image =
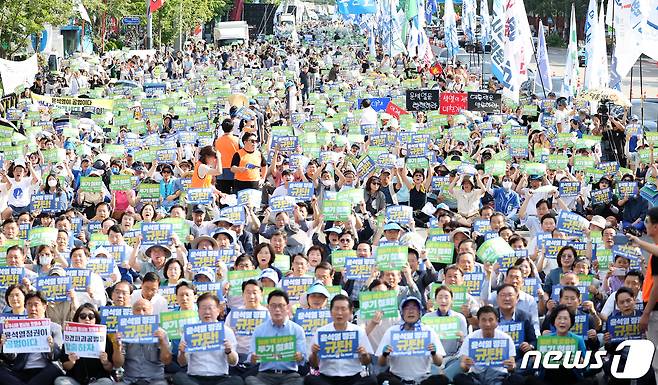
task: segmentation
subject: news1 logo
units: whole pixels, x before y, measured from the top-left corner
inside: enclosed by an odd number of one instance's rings
[[[627,340],[620,343],[617,347],[615,353],[612,357],[611,366],[611,375],[618,379],[638,379],[645,375],[651,368],[653,358],[655,351],[655,347],[651,341],[647,340]],[[535,359],[532,364],[532,369],[538,369],[540,364],[546,369],[557,369],[562,366],[567,369],[583,369],[588,367],[592,369],[599,369],[603,367],[603,358],[606,354],[605,350],[594,352],[594,362],[590,364],[591,351],[587,351],[581,362],[581,351],[572,352],[550,351],[542,354],[538,351],[530,351],[525,354],[519,368],[524,369],[528,367],[528,362],[531,357]],[[619,370],[621,355],[621,351],[627,347],[629,348],[626,360],[626,364],[623,371]]]

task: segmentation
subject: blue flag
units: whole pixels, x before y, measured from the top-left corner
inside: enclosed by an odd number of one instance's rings
[[[538,36],[538,45],[536,51],[539,74],[541,76],[535,77],[535,83],[541,86],[546,90],[551,91],[552,89],[552,79],[550,73],[550,67],[546,44],[543,24],[540,19],[539,23]]]

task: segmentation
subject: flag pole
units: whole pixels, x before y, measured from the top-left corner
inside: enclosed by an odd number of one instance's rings
[[[543,82],[543,78],[541,75],[541,71],[539,63],[538,64],[537,53],[536,48],[534,44],[532,44],[533,51],[538,73],[540,80],[543,92],[545,98],[547,97],[546,90]],[[539,23],[541,23],[541,19],[539,19]],[[539,34],[539,26],[537,29]],[[538,34],[538,38],[539,40],[539,36]],[[532,82],[535,83],[536,85],[536,82]]]
[[[640,68],[639,66],[640,74],[640,100],[641,120],[641,124],[645,123],[644,122],[644,100],[643,81],[643,77],[642,62],[643,64],[642,54],[640,54],[640,59],[639,57],[640,63]],[[631,100],[631,105],[632,103],[632,98]]]
[[[630,84],[629,97],[629,101],[631,101],[631,105],[629,108],[629,115],[631,114],[632,110],[632,99],[633,81],[633,66],[631,67],[630,78]]]
[[[146,0],[147,25],[147,35],[146,48],[148,49],[152,49],[152,14],[150,11],[150,1],[152,0]]]

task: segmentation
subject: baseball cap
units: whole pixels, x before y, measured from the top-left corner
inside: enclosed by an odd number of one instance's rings
[[[265,278],[269,279],[273,281],[275,285],[279,283],[279,277],[277,273],[274,269],[270,268],[268,268],[263,270],[257,280],[261,280]]]
[[[413,302],[415,302],[419,308],[420,309],[422,309],[423,308],[422,303],[419,299],[413,296],[409,296],[409,297],[404,298],[400,304],[400,312],[408,303]]]
[[[590,223],[590,225],[594,225],[602,229],[604,229],[606,226],[606,222],[605,218],[599,215],[594,215],[591,220]]]
[[[49,276],[53,276],[55,275],[64,277],[66,274],[65,270],[61,267],[58,266],[51,268],[48,273]]]
[[[323,283],[319,282],[314,282],[309,288],[307,292],[307,295],[316,294],[321,294],[328,298],[330,298],[330,296],[329,292]]]
[[[199,205],[194,205],[192,209],[192,212],[195,213],[204,213],[205,211],[203,206]]]
[[[215,279],[216,275],[212,268],[210,267],[203,267],[196,271],[194,275],[195,280],[196,282],[196,277],[200,275],[206,276],[211,282],[215,282]]]
[[[385,223],[383,230],[385,231],[389,230],[393,230],[402,231],[402,228],[398,223],[394,222],[390,222],[386,224]]]

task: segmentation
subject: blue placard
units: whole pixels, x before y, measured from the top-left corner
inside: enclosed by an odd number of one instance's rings
[[[66,271],[67,276],[71,277],[71,287],[76,291],[80,291],[85,292],[90,285],[91,275],[92,271],[88,269],[68,268],[64,270]]]
[[[622,198],[633,197],[638,194],[638,183],[635,181],[621,181],[617,183],[618,196]]]
[[[382,97],[384,98],[368,98],[366,99],[370,100],[371,105],[371,108],[378,112],[385,111],[387,106],[391,99],[386,97]],[[358,99],[358,108],[361,108],[361,104],[364,99]]]
[[[150,245],[154,245],[169,244],[172,236],[173,230],[173,225],[168,223],[160,223],[152,222],[150,223],[142,223],[141,225],[142,245],[146,246]]]
[[[480,296],[482,282],[484,281],[485,277],[484,273],[480,272],[474,272],[470,273],[464,273],[464,285],[466,285],[468,289],[469,294],[476,296]]]
[[[538,294],[539,283],[538,279],[534,277],[527,277],[529,278],[524,278],[524,284],[522,288],[523,291],[528,294],[533,296],[536,300],[538,298]]]
[[[288,196],[279,196],[275,197],[271,197],[269,202],[269,206],[272,212],[272,213],[285,212],[292,213],[296,205],[296,201],[295,198]]]
[[[473,231],[478,233],[481,234],[491,231],[490,221],[488,220],[479,219],[474,221],[472,227]]]
[[[156,315],[127,315],[118,317],[118,323],[117,332],[121,334],[121,339],[123,343],[129,343],[152,344],[157,343],[157,337],[153,334],[159,329],[159,317]]]
[[[6,289],[10,286],[14,284],[21,284],[23,278],[25,274],[25,271],[23,267],[14,267],[4,266],[0,268],[0,289]]]
[[[561,197],[575,197],[579,195],[581,187],[581,183],[577,181],[571,182],[573,181],[561,181],[559,184],[559,193]]]
[[[98,309],[101,316],[101,324],[106,325],[108,333],[116,333],[118,325],[118,317],[123,316],[127,316],[132,315],[132,307],[105,306]]]
[[[62,277],[58,276],[44,276],[37,278],[36,283],[37,290],[41,291],[46,298],[47,301],[52,302],[63,302],[68,300],[68,294],[71,288],[71,277],[67,276]]]
[[[191,204],[211,204],[214,200],[213,190],[210,188],[188,188],[185,197],[186,199],[186,203]]]
[[[318,332],[318,343],[320,347],[319,355],[320,359],[355,359],[358,355],[357,351],[359,344],[359,333],[357,329],[352,331],[324,331]]]
[[[415,331],[391,331],[391,346],[393,350],[390,356],[424,356],[430,354],[428,347],[431,342],[430,330],[419,330]]]
[[[186,353],[219,350],[223,348],[224,338],[224,322],[212,322],[210,323],[189,324],[185,325],[183,337],[186,344]]]
[[[577,214],[566,210],[562,210],[558,215],[556,228],[561,232],[571,235],[576,236],[583,236],[583,229],[589,225],[588,221],[584,218]]]
[[[386,222],[393,222],[397,223],[401,225],[406,225],[410,226],[413,220],[413,209],[409,206],[394,205],[386,208],[385,212]]]
[[[504,332],[510,336],[513,340],[517,349],[522,342],[524,342],[525,336],[525,331],[523,327],[523,322],[506,321],[502,320],[498,325],[497,329]]]
[[[237,226],[238,225],[246,225],[246,218],[245,213],[244,206],[231,206],[229,207],[225,207],[220,210],[220,217],[229,219],[232,224]]]
[[[31,198],[30,209],[32,211],[39,211],[49,213],[55,213],[60,212],[66,210],[68,203],[66,199],[66,195],[64,194],[59,195],[51,194],[37,193],[39,194],[33,194]]]
[[[194,286],[196,289],[198,295],[209,292],[216,294],[220,300],[220,301],[224,301],[223,288],[223,282],[193,282]]]
[[[592,190],[590,194],[591,203],[592,205],[603,204],[609,204],[612,198],[612,192],[610,188],[606,188],[604,189]]]
[[[315,280],[313,276],[295,277],[290,276],[288,277],[283,277],[280,283],[281,289],[288,294],[290,300],[295,301],[299,300],[300,296],[305,293]]]
[[[230,327],[234,330],[235,334],[239,336],[251,336],[257,326],[258,326],[269,317],[267,310],[243,309],[236,309],[230,311],[231,317],[231,323]]]
[[[503,367],[503,362],[509,358],[509,348],[507,339],[497,338],[490,339],[480,338],[471,338],[468,342],[468,356],[474,361],[476,366],[499,367]]]
[[[306,336],[309,337],[314,335],[317,329],[333,321],[331,317],[330,310],[326,309],[309,309],[297,308],[293,321],[303,328]]]
[[[210,267],[214,268],[217,266],[217,262],[220,256],[220,250],[191,249],[188,253],[188,260],[191,265],[193,269],[198,269],[204,267]]]
[[[376,258],[352,257],[347,257],[345,263],[345,278],[349,280],[349,279],[360,280],[367,279],[371,274],[376,262]]]
[[[619,314],[610,317],[607,321],[607,330],[610,334],[612,344],[613,343],[620,342],[631,339],[642,339],[642,334],[639,323],[641,316],[626,316]]]
[[[587,336],[589,328],[589,314],[581,313],[583,314],[576,314],[575,318],[575,322],[572,326],[570,330],[573,333],[585,337]],[[551,332],[555,332],[555,327],[551,324],[550,328]]]
[[[287,135],[289,136],[273,136],[273,142],[271,148],[275,149],[275,148],[279,147],[279,151],[288,152],[295,152],[298,146],[298,136]]]
[[[314,195],[314,186],[312,182],[290,182],[288,186],[288,195],[294,198],[297,202],[310,201]]]

